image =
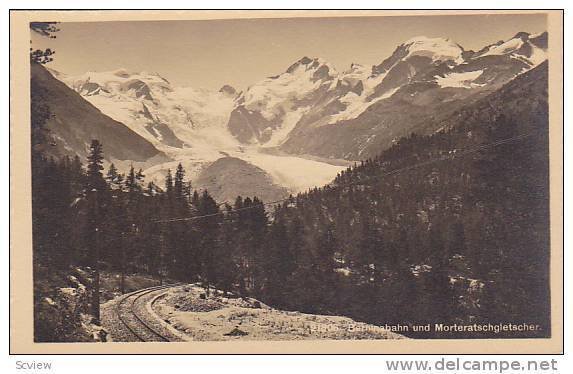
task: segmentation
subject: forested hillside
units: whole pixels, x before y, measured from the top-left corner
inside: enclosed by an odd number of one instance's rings
[[[546,62],[445,121],[441,131],[429,136],[412,135],[395,143],[390,149],[338,175],[333,183],[268,206],[256,197],[237,197],[233,206],[216,202],[207,191],[198,194],[187,181],[183,167],[170,171],[163,186],[145,182],[144,174],[133,169],[125,176],[112,167],[104,172],[102,162],[106,145],[93,140],[85,166],[78,158],[49,159],[36,151],[33,156],[33,197],[35,269],[68,269],[73,266],[110,269],[122,274],[140,272],[186,281],[196,281],[260,299],[275,307],[315,313],[345,315],[374,324],[401,324],[494,322],[535,323],[543,326],[536,336],[549,336],[549,291],[547,66]],[[33,143],[41,142],[46,115],[35,116]],[[35,295],[35,308],[43,308],[47,291]],[[447,337],[430,333],[409,333],[416,337]],[[449,337],[459,338],[484,335],[458,333]],[[42,273],[36,272],[35,283],[43,282]]]
[[[431,136],[411,136],[401,140],[381,155],[343,173],[329,186],[299,196],[293,204],[284,204],[277,212],[273,227],[276,232],[287,232],[295,260],[295,270],[278,281],[276,301],[289,308],[311,306],[311,310],[348,314],[374,323],[497,322],[538,322],[544,329],[541,335],[548,335],[549,297],[548,164],[547,69],[545,64],[509,84],[500,91],[454,115],[444,126],[444,130]],[[331,273],[333,268],[343,277]]]

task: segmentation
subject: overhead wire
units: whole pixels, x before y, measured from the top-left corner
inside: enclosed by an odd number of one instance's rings
[[[336,186],[341,188],[350,187],[356,185],[362,185],[366,180],[376,179],[399,174],[403,172],[415,169],[442,161],[451,160],[463,156],[476,153],[480,151],[526,138],[540,133],[540,131],[532,131],[532,132],[520,134],[509,138],[502,139],[489,143],[480,145],[463,150],[449,154],[445,156],[400,168],[374,176],[366,178],[354,183],[350,183]],[[224,211],[220,211],[215,213],[185,217],[166,219],[152,220],[152,222],[161,223],[165,223],[187,221],[192,221],[210,217],[218,216],[228,214]],[[256,204],[244,207],[233,209],[232,212],[242,211],[256,208],[262,206],[273,206],[277,204],[294,200],[292,196],[264,203]],[[228,204],[227,201],[218,205]]]

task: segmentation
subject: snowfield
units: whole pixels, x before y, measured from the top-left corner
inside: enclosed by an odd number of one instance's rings
[[[463,50],[460,46],[449,39],[443,38],[431,38],[423,36],[419,36],[411,39],[402,44],[407,46],[408,54],[405,58],[418,55],[421,56],[431,57],[433,61],[441,61],[452,60],[457,63],[463,62],[463,58],[462,56]]]
[[[469,88],[482,86],[484,84],[477,84],[473,82],[483,74],[483,70],[474,71],[459,73],[452,73],[448,74],[443,77],[437,76],[435,78],[438,85],[443,88],[447,87],[462,88]]]
[[[175,329],[184,340],[193,341],[256,340],[306,340],[329,339],[335,340],[350,339],[404,339],[405,337],[374,325],[358,322],[346,317],[308,314],[274,309],[252,298],[237,298],[225,297],[222,292],[211,289],[211,295],[203,300],[200,296],[205,294],[205,289],[197,285],[189,285],[180,287],[175,287],[149,301],[148,307],[172,329]]]

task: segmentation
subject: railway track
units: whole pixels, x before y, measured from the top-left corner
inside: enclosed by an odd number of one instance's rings
[[[177,286],[182,284],[172,284],[152,287],[136,291],[126,295],[122,299],[118,301],[115,307],[115,311],[120,322],[138,341],[147,342],[167,342],[176,340],[176,337],[174,337],[148,322],[138,311],[138,302],[143,297],[153,292]]]

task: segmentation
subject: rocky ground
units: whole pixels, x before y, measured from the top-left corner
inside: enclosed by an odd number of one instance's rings
[[[232,295],[224,296],[222,292],[211,290],[210,295],[206,296],[205,289],[197,285],[187,285],[170,289],[156,296],[150,303],[154,313],[158,315],[161,321],[177,331],[188,340],[212,341],[235,340],[269,340],[362,339],[401,339],[405,337],[376,326],[358,322],[346,317],[317,315],[307,314],[294,311],[283,311],[274,309],[252,298],[237,298]]]

